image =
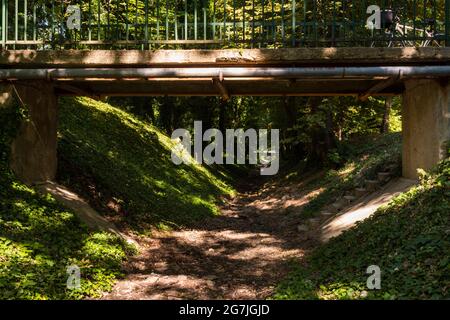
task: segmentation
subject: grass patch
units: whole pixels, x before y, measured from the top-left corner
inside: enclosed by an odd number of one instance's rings
[[[61,159],[61,165],[59,177],[62,183],[70,186],[89,198],[94,207],[113,216],[117,222],[125,222],[136,230],[143,231],[149,226],[174,227],[185,225],[205,217],[219,214],[217,203],[219,196],[233,194],[233,190],[227,182],[226,173],[215,170],[216,174],[201,165],[174,165],[171,160],[172,141],[155,127],[120,109],[104,103],[85,98],[68,98],[61,101],[59,151]]]
[[[125,259],[129,249],[120,238],[103,233],[89,231],[77,218],[74,214],[61,206],[50,196],[41,196],[32,188],[26,186],[18,181],[9,170],[8,165],[9,148],[11,140],[17,130],[20,120],[25,117],[25,112],[21,108],[13,106],[8,108],[0,108],[0,120],[2,127],[0,139],[0,299],[79,299],[89,296],[98,296],[102,291],[110,289],[114,281],[121,273],[121,263]],[[68,277],[66,272],[69,265],[78,265],[81,270],[81,289],[69,290],[66,285]]]
[[[375,214],[326,244],[313,251],[302,265],[296,265],[295,269],[287,279],[280,284],[274,297],[276,299],[448,299],[450,295],[450,285],[448,279],[450,271],[450,158],[441,163],[434,173],[423,178],[420,185],[394,199],[386,206],[379,209]],[[381,290],[367,290],[366,285],[367,277],[366,270],[370,265],[378,265],[381,269]]]

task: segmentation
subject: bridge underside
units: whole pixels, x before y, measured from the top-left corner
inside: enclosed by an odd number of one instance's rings
[[[112,51],[93,50],[89,51],[2,51],[0,57],[0,80],[20,80],[9,74],[2,76],[1,71],[49,70],[48,80],[55,86],[55,92],[59,95],[118,96],[124,95],[133,96],[139,95],[158,96],[163,95],[186,96],[221,96],[225,98],[244,95],[273,96],[352,95],[366,98],[370,95],[392,95],[401,94],[404,90],[404,84],[400,77],[361,75],[356,77],[304,76],[236,76],[230,77],[217,75],[204,77],[196,76],[196,71],[201,72],[209,68],[224,69],[234,68],[249,69],[274,68],[278,70],[293,68],[334,68],[399,66],[403,67],[443,65],[450,65],[450,48],[302,48],[280,49],[210,50]],[[164,70],[170,68],[177,70],[191,72],[194,76],[163,76],[155,74],[150,77],[120,77],[120,69],[155,69]],[[116,70],[117,76],[104,78],[96,76],[58,77],[50,77],[52,70],[68,70],[101,69]],[[34,79],[29,77],[21,80],[38,80],[43,77]]]
[[[449,48],[366,48],[290,49],[139,51],[4,51],[0,53],[0,107],[11,105],[13,99],[27,105],[31,121],[23,122],[18,136],[12,146],[11,167],[22,180],[31,183],[54,179],[56,171],[57,120],[57,95],[90,96],[139,95],[220,96],[225,99],[235,95],[283,96],[288,95],[354,95],[363,100],[372,95],[388,95],[403,94],[403,175],[408,178],[416,178],[418,168],[429,169],[447,154],[446,142],[450,140],[450,54]]]
[[[212,79],[180,79],[176,80],[158,79],[145,80],[77,81],[54,81],[57,95],[84,95],[93,97],[112,96],[219,96],[226,98],[233,96],[311,96],[315,95],[322,96],[358,96],[368,92],[382,80],[329,80],[325,79],[295,80],[263,79],[225,79],[220,84]],[[372,94],[385,96],[402,94],[404,87],[402,83],[398,83]]]

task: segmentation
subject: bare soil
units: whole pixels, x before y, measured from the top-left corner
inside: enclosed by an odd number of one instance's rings
[[[269,183],[259,187],[249,184],[241,186],[242,192],[222,206],[220,216],[210,218],[191,228],[167,232],[156,231],[149,237],[138,239],[140,247],[140,254],[130,259],[125,266],[126,277],[115,285],[113,291],[104,295],[102,299],[263,299],[271,296],[275,287],[287,274],[290,268],[290,262],[301,260],[308,251],[318,244],[316,240],[297,230],[297,226],[302,222],[299,214],[314,192],[301,189],[306,180],[302,184],[283,186]],[[318,176],[311,176],[308,180]]]

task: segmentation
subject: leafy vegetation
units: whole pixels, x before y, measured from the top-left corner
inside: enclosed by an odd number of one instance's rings
[[[121,264],[131,248],[124,244],[121,239],[105,233],[89,231],[77,218],[74,214],[61,206],[49,195],[41,196],[32,188],[26,186],[15,179],[7,165],[11,139],[15,134],[21,119],[26,118],[26,109],[19,106],[0,108],[1,130],[0,138],[0,299],[78,299],[88,296],[98,296],[101,291],[110,289],[114,281],[121,273]],[[66,288],[67,275],[66,270],[69,265],[78,265],[81,271],[81,288],[72,290]]]
[[[118,222],[125,222],[138,230],[145,231],[150,224],[164,228],[187,224],[202,217],[218,214],[217,204],[219,197],[233,194],[233,189],[224,181],[229,180],[224,171],[214,170],[215,175],[207,168],[197,164],[176,166],[171,160],[171,148],[175,143],[155,127],[122,110],[105,103],[99,102],[86,98],[63,99],[61,103],[60,122],[60,138],[59,149],[61,160],[60,179],[64,184],[69,185],[88,196],[97,208],[107,212]]]
[[[441,299],[450,297],[450,287],[448,279],[450,271],[450,158],[446,158],[433,173],[423,175],[420,185],[394,199],[386,206],[379,209],[376,214],[314,251],[302,265],[297,265],[291,275],[278,287],[274,299]],[[381,290],[368,290],[366,286],[367,277],[366,270],[370,265],[378,265],[381,270]]]
[[[364,179],[376,179],[379,171],[385,170],[387,166],[392,165],[397,168],[398,174],[400,176],[401,148],[401,137],[400,133],[392,133],[381,135],[369,135],[344,141],[338,144],[335,156],[343,165],[337,168],[331,168],[325,169],[321,178],[312,180],[302,187],[307,190],[320,190],[303,208],[301,214],[305,219],[314,216],[326,205],[332,203],[336,199],[342,197],[346,191],[350,191],[359,186],[364,186]],[[288,183],[293,184],[301,182],[304,178],[302,174],[305,170],[305,164],[301,163],[292,169],[287,169],[279,183],[285,184]]]
[[[154,226],[164,229],[188,225],[203,218],[219,214],[218,205],[222,198],[235,194],[231,185],[236,178],[247,174],[246,167],[235,166],[228,169],[220,166],[174,165],[171,160],[171,151],[174,143],[165,135],[178,127],[192,128],[193,120],[202,120],[205,128],[281,128],[282,160],[296,162],[298,170],[290,173],[276,183],[295,183],[305,178],[304,173],[318,169],[326,173],[316,179],[310,179],[303,188],[320,191],[311,193],[312,199],[302,207],[302,216],[314,216],[323,206],[332,202],[391,164],[399,168],[401,137],[398,131],[400,127],[399,101],[395,99],[388,109],[384,100],[372,99],[362,105],[346,99],[298,98],[280,99],[235,97],[226,104],[215,98],[147,98],[108,99],[119,107],[85,98],[65,98],[60,100],[59,161],[58,180],[89,199],[92,206],[116,223],[140,232],[147,232]],[[327,244],[318,248],[280,284],[274,299],[376,299],[449,298],[448,276],[450,269],[449,211],[450,207],[450,160],[446,159],[433,174],[423,174],[421,185],[398,197],[371,217]],[[89,231],[72,213],[60,205],[50,196],[41,196],[33,189],[17,181],[7,166],[10,142],[21,120],[27,117],[25,108],[0,108],[2,132],[0,138],[0,299],[75,299],[99,295],[101,291],[109,290],[121,271],[121,264],[132,250],[119,239],[105,233]],[[371,265],[379,265],[382,271],[382,290],[371,291],[366,288],[366,268]],[[68,290],[66,286],[68,265],[79,265],[82,277],[81,290]]]

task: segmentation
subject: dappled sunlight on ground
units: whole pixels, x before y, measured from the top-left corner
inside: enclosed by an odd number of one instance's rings
[[[307,250],[313,246],[313,240],[308,241],[296,229],[300,217],[286,214],[284,192],[274,193],[270,196],[249,192],[240,195],[222,207],[222,216],[208,219],[194,228],[170,232],[153,232],[152,237],[141,240],[141,254],[130,261],[126,267],[127,277],[120,281],[112,292],[105,295],[105,299],[261,299],[269,297],[279,280],[288,273],[290,261],[301,259]],[[293,201],[304,202],[311,196],[310,192],[291,189],[290,193]]]

